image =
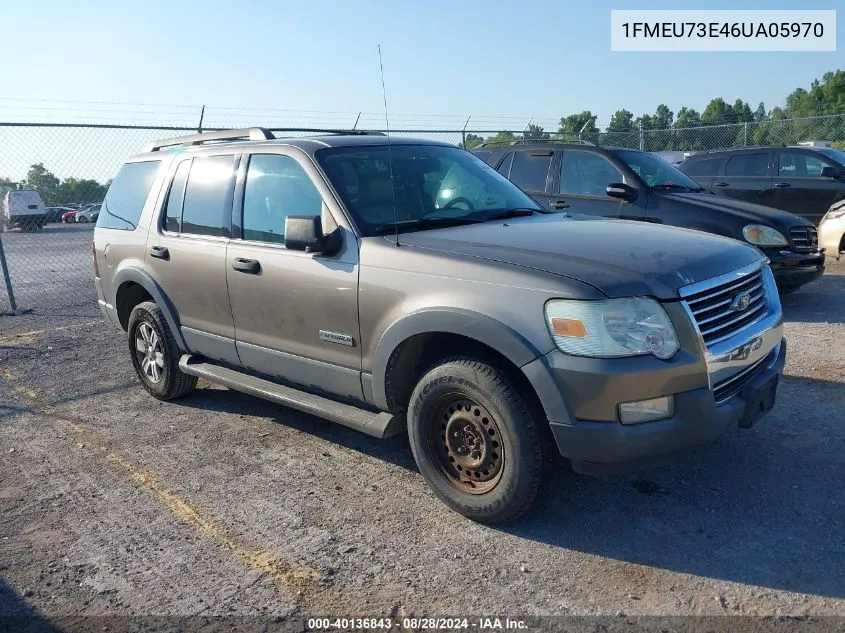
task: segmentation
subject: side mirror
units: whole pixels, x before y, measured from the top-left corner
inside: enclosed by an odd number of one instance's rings
[[[335,252],[339,249],[341,241],[341,234],[339,228],[328,235],[323,234],[321,218],[318,214],[314,216],[293,215],[285,217],[285,225],[284,244],[287,249],[304,251],[314,253],[323,253],[330,254]]]
[[[831,178],[835,179],[840,176],[840,172],[835,168],[831,166],[824,166],[821,171],[821,178]]]
[[[610,197],[620,199],[629,202],[636,200],[638,193],[637,189],[626,184],[622,183],[611,183],[606,188],[606,195]]]

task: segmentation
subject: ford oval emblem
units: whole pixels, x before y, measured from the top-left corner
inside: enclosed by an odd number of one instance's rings
[[[740,312],[746,310],[749,306],[751,302],[751,298],[750,294],[746,292],[736,295],[730,305],[730,309],[734,311]]]

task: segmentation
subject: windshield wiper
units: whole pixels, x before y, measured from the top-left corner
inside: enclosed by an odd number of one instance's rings
[[[413,220],[401,221],[397,223],[382,224],[373,229],[373,233],[377,235],[392,233],[398,229],[400,231],[410,228],[414,229],[419,228],[455,226],[477,223],[483,221],[477,218],[463,216],[465,217],[425,217]]]
[[[471,216],[480,221],[485,221],[505,219],[509,219],[519,217],[528,217],[540,212],[539,210],[527,208],[509,208],[488,215],[478,216]]]

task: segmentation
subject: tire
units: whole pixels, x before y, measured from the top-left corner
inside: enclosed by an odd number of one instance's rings
[[[468,518],[481,523],[499,524],[515,520],[531,507],[541,487],[544,459],[543,443],[536,423],[514,383],[500,370],[490,364],[469,358],[457,357],[446,360],[429,370],[419,381],[412,394],[407,417],[410,445],[420,471],[435,494],[450,508]]]
[[[155,398],[166,401],[180,398],[195,390],[198,378],[179,371],[178,365],[181,354],[160,308],[154,302],[149,301],[138,304],[131,312],[128,323],[128,343],[133,366],[144,388]],[[143,344],[145,349],[139,349]]]

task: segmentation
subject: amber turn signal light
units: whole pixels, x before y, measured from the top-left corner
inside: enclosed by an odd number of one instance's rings
[[[585,325],[582,321],[578,320],[554,317],[556,318],[552,318],[552,326],[555,334],[562,336],[582,338],[586,337],[587,334]]]

